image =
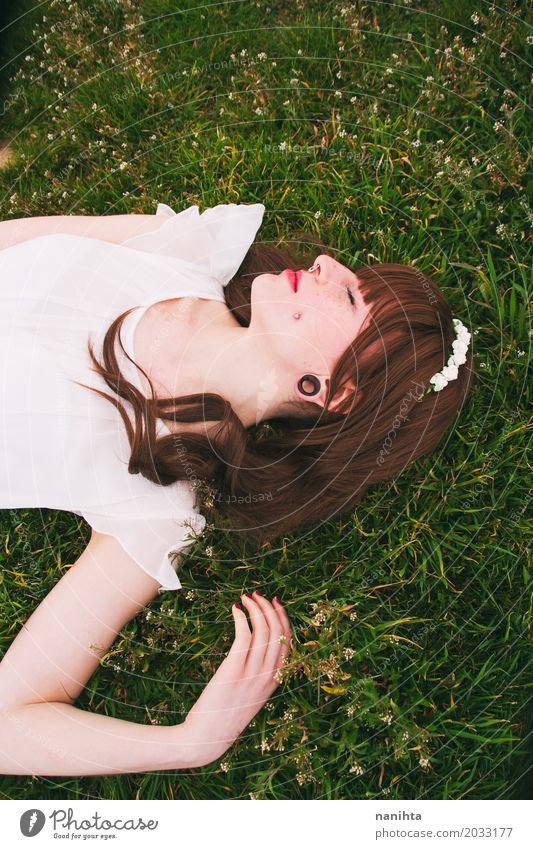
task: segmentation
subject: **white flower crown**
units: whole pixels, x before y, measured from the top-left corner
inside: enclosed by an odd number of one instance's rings
[[[458,367],[466,362],[466,356],[471,338],[471,334],[459,319],[453,319],[456,334],[456,338],[452,344],[453,353],[450,356],[446,365],[442,370],[431,377],[429,382],[432,384],[435,391],[439,391],[447,386],[447,384],[458,377]]]

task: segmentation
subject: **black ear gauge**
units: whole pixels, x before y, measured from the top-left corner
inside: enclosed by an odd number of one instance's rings
[[[298,382],[298,388],[300,392],[305,395],[310,396],[318,394],[320,387],[320,381],[315,375],[307,374],[302,376]],[[306,382],[311,382],[314,388],[310,391],[306,390],[303,385]]]

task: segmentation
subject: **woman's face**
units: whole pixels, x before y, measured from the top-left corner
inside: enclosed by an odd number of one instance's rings
[[[291,283],[291,276],[285,272],[278,274],[267,273],[259,275],[253,280],[251,291],[251,314],[250,331],[254,334],[264,334],[263,344],[270,354],[273,366],[289,378],[287,387],[295,400],[325,401],[325,381],[331,374],[339,358],[358,333],[369,311],[360,292],[357,275],[339,262],[326,255],[318,255],[313,263],[314,271],[301,270],[296,293]],[[318,396],[304,396],[295,384],[306,373],[316,375],[321,380],[321,391]],[[300,318],[295,320],[294,313],[300,313]],[[313,388],[308,383],[305,388]]]

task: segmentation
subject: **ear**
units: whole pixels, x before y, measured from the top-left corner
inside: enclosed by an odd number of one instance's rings
[[[349,380],[348,384],[333,397],[335,398],[332,399],[328,409],[332,412],[336,412],[336,408],[347,398],[353,396],[356,390],[356,387],[352,380]]]
[[[336,407],[344,400],[354,394],[356,387],[352,380],[349,380],[347,385],[341,390],[337,394],[331,401],[329,407],[329,412],[336,412]],[[329,389],[330,381],[326,375],[317,375],[321,381],[321,391],[315,396],[308,399],[324,407]]]

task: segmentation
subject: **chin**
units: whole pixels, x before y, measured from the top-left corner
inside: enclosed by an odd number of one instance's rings
[[[268,278],[269,279],[274,278],[278,278],[279,274],[275,273],[265,272],[256,276],[252,282],[252,284],[257,280],[264,278]]]

